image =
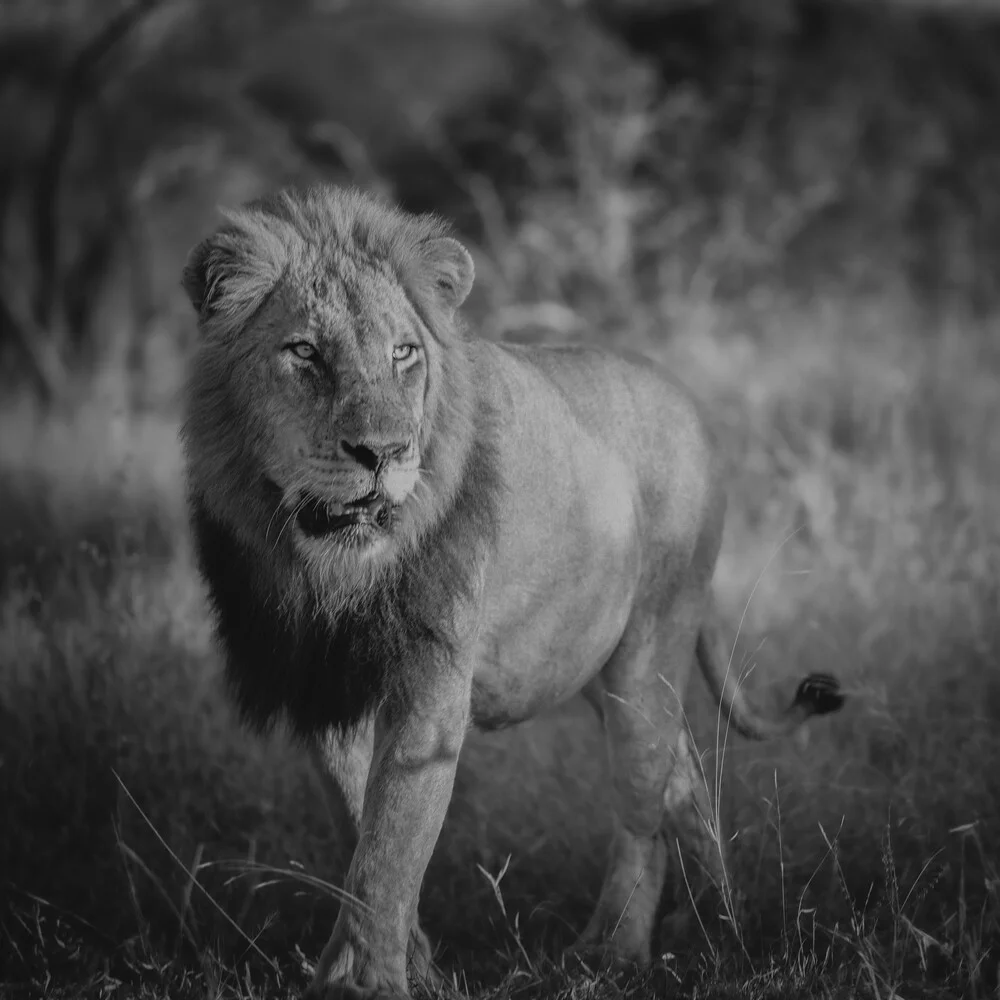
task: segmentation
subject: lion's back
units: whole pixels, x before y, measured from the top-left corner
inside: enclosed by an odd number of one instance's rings
[[[536,370],[562,397],[575,418],[585,430],[621,454],[631,457],[633,466],[650,468],[691,460],[711,461],[715,451],[713,436],[702,408],[687,388],[666,369],[639,353],[572,345],[504,348],[514,357]]]

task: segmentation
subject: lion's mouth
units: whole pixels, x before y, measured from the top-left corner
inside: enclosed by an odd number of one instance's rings
[[[392,503],[382,494],[374,492],[364,497],[344,503],[329,500],[310,493],[305,494],[298,506],[296,520],[303,533],[311,537],[323,537],[354,528],[365,528],[384,531],[390,527],[392,518]]]

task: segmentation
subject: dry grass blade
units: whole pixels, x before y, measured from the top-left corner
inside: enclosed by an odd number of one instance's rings
[[[113,771],[114,776],[124,794],[161,845],[178,867],[188,876],[191,886],[197,888],[201,894],[257,955],[276,972],[278,971],[277,963],[262,951],[258,946],[199,882],[195,873],[189,870],[164,839],[133,796],[117,772]],[[174,907],[179,923],[181,913]]]
[[[240,874],[231,878],[238,878],[245,874],[274,876],[271,881],[256,883],[256,890],[286,881],[294,881],[318,890],[342,903],[348,902],[362,910],[368,909],[367,904],[334,884],[296,868],[286,868],[259,862],[232,859],[207,862],[201,867],[236,871]]]

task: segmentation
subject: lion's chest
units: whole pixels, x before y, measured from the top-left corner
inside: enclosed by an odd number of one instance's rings
[[[587,490],[566,490],[567,501],[542,507],[527,505],[513,513],[520,528],[529,523],[532,531],[520,531],[500,549],[503,561],[491,576],[473,686],[472,711],[474,724],[489,729],[521,721],[574,695],[599,671],[620,641],[633,608],[642,571],[643,553],[636,521],[633,483],[624,467],[609,471],[607,457],[583,453],[574,471],[586,481]],[[599,465],[601,474],[596,476],[591,465]]]

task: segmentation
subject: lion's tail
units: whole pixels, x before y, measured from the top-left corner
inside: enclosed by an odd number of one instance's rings
[[[835,712],[843,706],[845,698],[836,679],[830,675],[819,673],[807,675],[799,684],[792,702],[787,708],[766,713],[750,704],[734,670],[722,666],[729,661],[719,656],[719,642],[714,625],[705,623],[697,640],[696,655],[704,677],[720,706],[723,723],[733,726],[744,737],[756,740],[764,740],[791,734],[810,717]]]

